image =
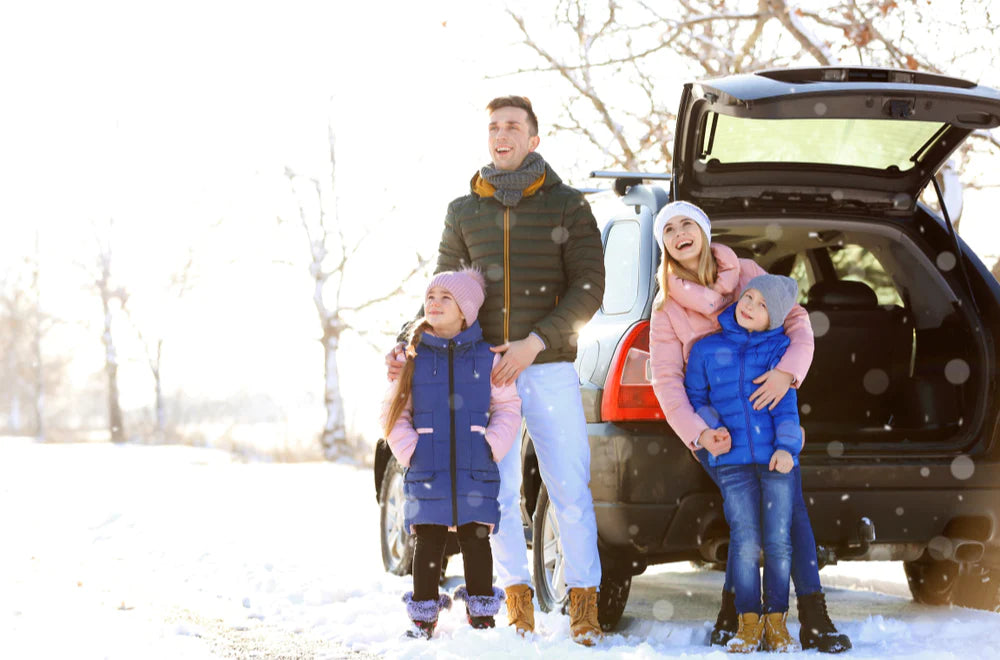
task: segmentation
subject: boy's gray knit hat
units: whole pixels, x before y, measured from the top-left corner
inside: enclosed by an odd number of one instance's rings
[[[740,299],[748,289],[756,289],[763,295],[769,316],[769,324],[768,329],[774,329],[782,325],[791,309],[796,303],[798,296],[798,284],[791,278],[779,275],[766,274],[753,277],[743,289],[740,294]]]

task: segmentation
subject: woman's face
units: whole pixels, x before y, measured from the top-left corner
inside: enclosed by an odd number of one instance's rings
[[[703,250],[707,244],[707,240],[699,225],[692,219],[685,217],[676,217],[667,222],[663,231],[663,244],[668,254],[676,261],[689,270],[696,271]]]

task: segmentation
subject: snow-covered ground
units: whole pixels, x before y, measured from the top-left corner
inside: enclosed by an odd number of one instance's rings
[[[487,631],[471,631],[458,609],[444,613],[432,641],[399,641],[407,619],[399,595],[409,587],[409,578],[388,576],[382,570],[378,540],[378,513],[370,471],[340,465],[239,463],[219,451],[181,447],[86,445],[43,445],[0,437],[0,658],[168,658],[511,657],[650,658],[671,655],[726,657],[704,645],[721,587],[721,574],[680,565],[657,566],[636,579],[621,629],[595,650],[570,643],[566,616],[538,613],[539,634],[531,641],[520,640],[507,626]],[[833,617],[854,640],[853,658],[1000,658],[1000,614],[919,606],[910,602],[901,565],[890,563],[845,563],[822,571]],[[459,560],[449,566],[448,589],[461,584]]]

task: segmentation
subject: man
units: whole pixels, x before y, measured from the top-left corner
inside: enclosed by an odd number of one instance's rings
[[[536,151],[540,141],[537,119],[528,98],[508,95],[489,102],[488,145],[491,161],[472,177],[470,193],[450,203],[439,248],[436,272],[457,270],[469,264],[482,270],[487,280],[486,298],[478,317],[485,337],[502,356],[492,371],[491,379],[499,385],[515,382],[522,401],[522,414],[533,442],[541,473],[561,529],[572,636],[575,642],[590,646],[602,637],[597,618],[597,593],[601,578],[595,517],[590,489],[590,452],[577,375],[574,369],[577,333],[601,305],[604,287],[604,264],[600,234],[588,203],[579,192],[565,184]],[[520,511],[521,452],[512,450],[499,464],[501,523],[491,542],[500,585],[505,588],[509,622],[523,635],[534,631],[533,597]],[[399,363],[387,356],[391,373]]]

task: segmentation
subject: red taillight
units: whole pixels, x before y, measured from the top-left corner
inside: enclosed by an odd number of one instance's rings
[[[649,362],[649,321],[642,321],[631,328],[617,349],[610,366],[603,393],[601,405],[601,416],[604,421],[650,421],[663,420],[664,417],[651,385],[651,370]]]

